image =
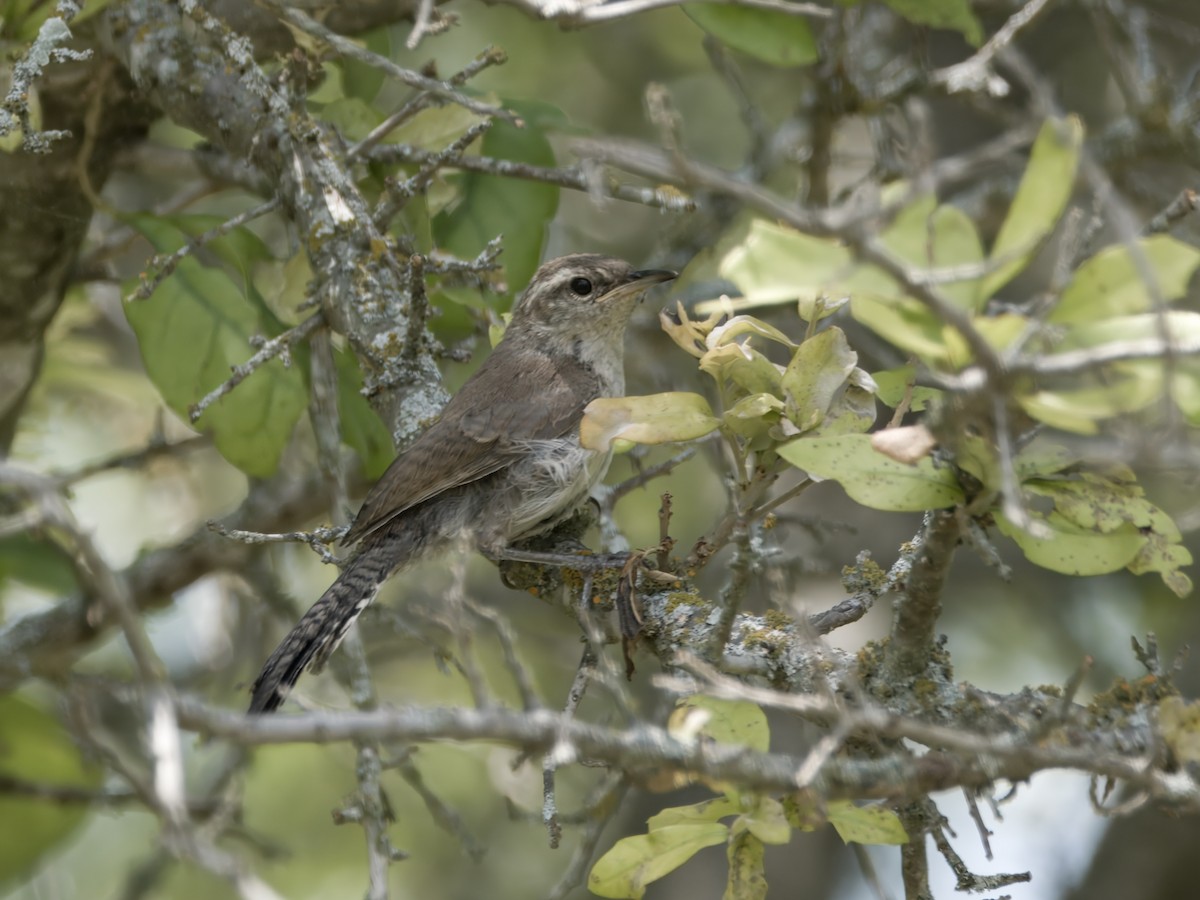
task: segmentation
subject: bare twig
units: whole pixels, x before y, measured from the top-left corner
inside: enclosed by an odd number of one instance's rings
[[[264,340],[255,354],[244,363],[232,367],[232,375],[189,408],[189,418],[192,423],[196,423],[205,410],[222,397],[228,394],[250,375],[275,357],[284,356],[286,365],[286,355],[292,346],[306,339],[325,323],[323,313],[316,313],[303,321],[272,338]]]
[[[930,75],[931,84],[944,88],[950,94],[966,91],[974,92],[983,91],[993,97],[1005,97],[1009,91],[1009,85],[992,71],[992,64],[997,54],[1010,44],[1018,32],[1032,21],[1048,4],[1049,0],[1030,0],[1010,17],[1005,23],[978,51],[965,61],[936,71]]]
[[[37,36],[20,59],[11,66],[11,81],[9,90],[0,107],[0,136],[6,135],[19,126],[23,133],[23,147],[29,153],[50,153],[54,142],[71,136],[70,132],[59,130],[40,132],[33,127],[29,104],[33,84],[50,64],[91,59],[92,50],[81,51],[62,46],[73,38],[68,24],[79,12],[82,4],[73,0],[58,0],[55,14],[42,22]]]
[[[693,211],[696,207],[695,201],[680,191],[664,187],[650,188],[621,183],[612,178],[596,177],[581,165],[565,167],[549,167],[484,156],[460,156],[444,163],[442,167],[547,183],[592,194],[641,204],[670,211]],[[387,163],[408,163],[425,164],[435,156],[433,152],[402,144],[386,144],[369,151],[370,158]]]
[[[521,122],[516,115],[507,110],[478,101],[456,90],[446,82],[438,81],[402,67],[385,57],[370,51],[354,41],[331,30],[301,10],[277,0],[257,0],[261,5],[271,10],[284,21],[316,39],[344,58],[352,59],[382,71],[387,75],[402,83],[429,93],[445,101],[454,103],[480,115],[496,117],[515,124]]]

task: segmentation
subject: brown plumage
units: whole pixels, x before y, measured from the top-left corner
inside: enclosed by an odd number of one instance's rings
[[[550,529],[573,511],[607,470],[608,454],[582,449],[577,436],[584,407],[594,398],[623,395],[623,336],[630,312],[646,289],[675,275],[664,271],[633,271],[627,262],[609,257],[582,254],[555,259],[539,268],[516,306],[504,339],[447,405],[440,418],[394,461],[369,493],[343,543],[361,545],[358,553],[268,659],[253,687],[250,713],[277,709],[306,666],[320,667],[385,579],[398,568],[463,536],[493,556],[508,543]]]

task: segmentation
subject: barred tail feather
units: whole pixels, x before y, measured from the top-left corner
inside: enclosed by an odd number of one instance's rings
[[[382,583],[400,562],[407,562],[407,554],[394,541],[367,547],[349,563],[337,579],[315,603],[269,657],[251,690],[252,699],[248,712],[254,714],[272,712],[281,705],[306,668],[317,671],[324,665],[358,615],[370,604]]]

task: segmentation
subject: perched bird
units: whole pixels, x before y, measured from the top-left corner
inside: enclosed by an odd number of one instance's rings
[[[369,493],[343,543],[360,546],[357,554],[270,656],[252,688],[251,714],[276,710],[305,668],[322,666],[359,613],[372,601],[382,583],[396,570],[465,536],[486,554],[497,557],[507,544],[546,531],[569,516],[606,472],[612,453],[587,450],[580,445],[579,428],[585,406],[595,398],[621,396],[624,391],[624,334],[632,309],[649,287],[676,277],[674,271],[633,269],[626,261],[601,255],[582,254],[560,257],[541,266],[516,304],[506,334],[488,358],[446,406],[440,418],[393,462]]]

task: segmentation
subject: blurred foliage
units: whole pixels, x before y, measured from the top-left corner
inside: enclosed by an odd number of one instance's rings
[[[875,423],[877,387],[837,325],[813,332],[818,321],[848,303],[855,320],[914,357],[931,372],[957,373],[979,362],[963,334],[928,303],[911,295],[885,271],[859,260],[843,243],[756,220],[734,228],[740,239],[718,263],[718,270],[742,290],[740,301],[723,298],[699,308],[715,311],[796,303],[800,319],[808,322],[808,336],[798,344],[778,329],[753,317],[712,311],[705,321],[691,321],[683,309],[663,314],[663,328],[715,381],[724,413],[717,417],[699,394],[679,393],[596,401],[586,411],[582,434],[591,446],[682,441],[719,429],[737,460],[756,453],[759,466],[769,469],[776,454],[816,478],[836,480],[857,503],[884,511],[918,511],[966,504],[985,525],[993,521],[1035,564],[1069,575],[1095,575],[1127,568],[1136,574],[1158,572],[1175,595],[1190,594],[1192,580],[1179,570],[1193,561],[1171,516],[1149,501],[1128,467],[1088,467],[1083,456],[1039,439],[1005,460],[992,440],[958,429],[937,429],[952,400],[929,388],[922,395],[934,432],[914,450],[864,433]],[[914,272],[946,272],[944,295],[970,315],[970,325],[995,351],[1034,355],[1083,348],[1102,353],[1131,339],[1163,334],[1191,343],[1200,337],[1200,313],[1147,314],[1156,294],[1166,301],[1180,299],[1200,262],[1200,250],[1164,234],[1137,240],[1136,251],[1121,245],[1103,248],[1079,264],[1047,317],[986,309],[989,299],[1026,267],[1067,208],[1083,135],[1077,120],[1047,121],[1034,144],[1025,173],[989,254],[985,255],[973,224],[959,211],[894,183],[884,197],[896,210],[879,243]],[[1042,379],[1027,377],[1014,384],[1010,401],[1034,420],[1067,432],[1096,433],[1104,421],[1148,409],[1169,395],[1191,422],[1198,421],[1195,360],[1180,361],[1174,374],[1158,360],[1114,362],[1073,379],[1089,386],[1045,388]],[[755,336],[783,345],[793,352],[787,367],[776,364],[750,345]],[[915,374],[898,396],[893,389],[891,406],[907,405],[907,391],[916,389]],[[1020,498],[1005,495],[1006,478],[1020,486]],[[1012,521],[1014,498],[1029,521]],[[1183,388],[1165,393],[1168,377]]]
[[[723,796],[682,807],[665,808],[647,820],[648,833],[621,839],[593,865],[587,887],[600,897],[640,899],[647,885],[680,867],[705,847],[726,843],[729,867],[724,900],[751,900],[767,896],[767,883],[764,868],[764,846],[788,844],[792,838],[792,830],[813,831],[828,821],[846,843],[903,844],[909,839],[895,812],[880,806],[858,807],[845,800],[823,805],[803,791],[780,799],[719,782],[708,785]],[[701,740],[766,752],[770,744],[770,730],[763,710],[751,703],[694,695],[679,701],[667,724],[672,736],[689,744]],[[654,787],[663,790],[687,782],[667,774]],[[719,820],[735,817],[728,826]]]
[[[16,694],[0,698],[0,821],[5,823],[5,838],[0,843],[0,890],[37,869],[43,856],[71,835],[91,812],[87,794],[100,788],[103,777],[100,767],[86,765],[72,739],[51,715]],[[24,797],[18,787],[29,790]],[[75,789],[83,796],[70,795]]]

